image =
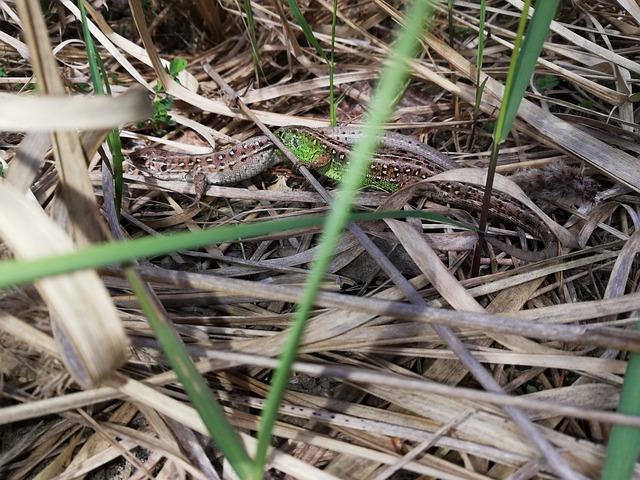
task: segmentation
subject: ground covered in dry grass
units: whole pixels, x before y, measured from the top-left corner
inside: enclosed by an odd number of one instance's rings
[[[638,76],[638,19],[615,2],[563,2],[512,134],[501,149],[498,171],[506,175],[527,168],[530,195],[549,189],[539,205],[576,240],[545,261],[524,262],[488,247],[483,252],[478,275],[471,275],[475,234],[415,220],[363,223],[362,228],[382,254],[370,251],[349,231],[340,241],[306,334],[274,433],[270,475],[276,478],[554,478],[562,468],[547,451],[544,456],[502,407],[520,408],[571,470],[592,479],[600,474],[611,427],[615,412],[627,364],[627,352],[640,347],[636,324],[638,270],[635,262],[640,176],[637,160],[639,145],[632,99]],[[198,422],[119,266],[100,271],[128,339],[121,381],[83,390],[69,377],[51,336],[50,309],[31,285],[1,292],[2,438],[0,468],[3,478],[76,478],[213,478],[229,468]],[[237,1],[152,3],[144,8],[142,38],[126,2],[113,2],[89,13],[99,50],[116,96],[140,87],[157,101],[155,121],[125,124],[120,133],[124,151],[156,145],[195,152],[224,147],[260,133],[254,124],[327,126],[329,117],[329,72],[326,62],[310,47],[284,2],[253,2],[257,50],[253,56],[247,20]],[[318,228],[178,252],[142,261],[137,271],[151,284],[196,363],[237,431],[254,435],[279,351],[317,246]],[[482,72],[488,77],[478,114],[474,114],[479,12],[477,2],[456,4],[449,26],[445,5],[439,5],[389,128],[421,139],[467,167],[485,167],[520,12],[518,1],[489,1]],[[113,238],[136,238],[328,211],[328,205],[297,170],[285,164],[238,185],[210,186],[198,203],[192,183],[152,179],[128,169],[120,223],[114,214],[107,155],[102,149],[92,157],[90,178],[101,209],[98,225],[108,225]],[[402,2],[339,2],[333,84],[340,124],[361,122],[375,81],[391,42]],[[44,15],[65,93],[81,96],[90,89],[80,25],[73,2],[61,1]],[[3,6],[0,90],[22,98],[32,96],[35,74],[15,11]],[[479,212],[460,212],[425,201],[418,192],[400,201],[386,192],[364,190],[357,200],[358,209],[425,209],[473,222]],[[35,200],[63,225],[56,168],[47,160],[31,183]],[[313,0],[300,5],[325,52],[331,39],[331,4]],[[432,310],[408,306],[406,295],[379,265],[380,255],[386,256]],[[479,361],[509,397],[486,393],[459,356],[466,352]],[[505,240],[532,249],[540,246],[508,224],[495,224]],[[22,134],[5,133],[0,151],[11,169]],[[159,60],[187,59],[188,67],[173,78],[159,70]],[[463,349],[453,348],[431,324],[450,326]],[[86,344],[97,351],[110,335],[92,332]],[[65,122],[65,105],[39,115]],[[584,202],[580,190],[598,182],[598,195]],[[540,167],[553,173],[540,178]]]

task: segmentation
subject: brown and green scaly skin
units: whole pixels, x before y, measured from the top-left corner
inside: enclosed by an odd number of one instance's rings
[[[417,141],[412,145],[420,144],[422,156],[398,148],[390,149],[387,134],[383,138],[383,148],[373,157],[366,175],[362,182],[362,186],[373,187],[392,192],[402,187],[430,177],[449,169],[458,168],[457,164],[432,148]],[[351,145],[343,142],[350,141],[353,145],[359,138],[352,138],[340,133],[340,127],[335,127],[336,131],[333,135],[322,133],[330,129],[310,129],[306,127],[282,127],[274,133],[293,154],[302,162],[323,175],[336,181],[342,180],[348,167],[348,157]]]
[[[250,178],[285,160],[284,156],[265,135],[249,139],[238,145],[224,150],[203,155],[186,155],[149,147],[130,154],[133,163],[152,176],[162,180],[180,180],[195,183],[198,200],[204,189],[204,184],[227,185]],[[460,167],[445,155],[411,137],[387,132],[380,137],[381,150],[374,155],[362,185],[392,192],[448,170]],[[359,141],[361,134],[359,129],[351,127],[337,127],[313,129],[306,127],[282,127],[274,133],[292,153],[306,166],[331,179],[341,182],[349,165],[349,157],[352,146]],[[494,192],[491,200],[489,213],[494,217],[517,226],[539,238],[545,243],[545,249],[538,252],[522,250],[503,243],[493,237],[487,236],[488,241],[502,250],[521,259],[533,261],[548,258],[557,253],[557,241],[542,220],[521,203],[500,192]],[[460,182],[441,181],[426,183],[424,193],[430,200],[445,205],[478,211],[482,208],[484,188]]]
[[[194,182],[198,174],[202,175],[206,183],[212,185],[227,185],[239,182],[253,177],[269,168],[285,161],[284,157],[275,153],[276,148],[267,136],[258,136],[249,139],[235,146],[220,151],[197,155],[192,155],[174,152],[156,148],[144,148],[130,153],[130,159],[134,165],[155,178],[163,180],[174,180]]]
[[[383,136],[381,140],[382,149],[372,157],[369,169],[363,181],[363,186],[375,187],[388,191],[395,191],[402,187],[416,183],[448,170],[460,168],[455,162],[429,146],[403,138]],[[336,139],[337,135],[331,135],[305,127],[283,127],[275,133],[300,161],[327,177],[337,181],[341,181],[347,169],[350,146]],[[518,201],[496,190],[491,197],[489,211],[490,216],[517,226],[543,240],[546,248],[538,253],[514,248],[492,237],[486,237],[489,242],[506,252],[523,259],[533,261],[548,258],[557,254],[557,241],[544,222]],[[484,188],[460,182],[442,182],[431,182],[425,186],[424,194],[432,201],[445,205],[478,211],[482,208]],[[345,140],[355,144],[357,138],[349,138]]]

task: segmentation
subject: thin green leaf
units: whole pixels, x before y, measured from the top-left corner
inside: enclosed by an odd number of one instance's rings
[[[90,32],[83,1],[78,0],[78,7],[81,14],[81,19],[83,30],[83,34],[85,42],[93,87],[96,95],[111,95],[108,76],[101,58]],[[118,130],[112,130],[107,137],[107,143],[112,154],[112,164],[114,179],[114,203],[116,214],[120,216],[123,187],[123,156]]]
[[[602,480],[613,479],[630,479],[634,477],[634,471],[640,449],[640,430],[626,426],[614,425],[612,428],[607,449],[607,453],[601,476]],[[617,412],[631,415],[640,416],[640,354],[632,353],[629,357],[628,363]],[[636,330],[640,332],[640,323],[636,325]]]
[[[324,223],[326,216],[310,216],[281,220],[276,220],[204,230],[197,232],[182,232],[160,237],[148,237],[122,242],[112,242],[91,246],[69,254],[32,260],[7,260],[0,263],[0,288],[27,283],[46,276],[60,274],[88,268],[99,268],[104,266],[121,264],[135,259],[148,258],[176,251],[198,248],[207,245],[247,239],[273,233],[320,226]],[[352,214],[350,221],[369,221],[387,218],[420,218],[455,225],[464,228],[471,228],[463,224],[439,215],[416,211],[388,211],[384,212],[365,212]]]
[[[251,4],[251,0],[244,0],[244,8],[247,18],[247,25],[249,30],[252,53],[252,58],[254,65],[255,78],[257,82],[259,78],[259,54],[257,41],[255,24],[254,20],[252,7]]]
[[[293,14],[296,21],[301,28],[307,40],[310,44],[322,58],[328,62],[329,60],[326,55],[319,43],[315,37],[312,30],[301,11],[297,4],[295,0],[288,0],[288,4]]]
[[[524,34],[526,22],[531,0],[526,0],[520,20],[506,84],[502,104],[496,125],[485,190],[479,224],[480,230],[484,231],[488,220],[489,204],[491,197],[497,163],[499,145],[503,142],[509,132],[534,69],[544,41],[548,33],[549,26],[557,8],[559,0],[549,0],[535,10],[525,39]],[[477,249],[472,269],[472,275],[479,270],[480,250]]]
[[[518,50],[517,43],[514,52],[518,54],[512,60],[509,75],[512,79],[506,83],[510,88],[505,88],[505,95],[502,108],[505,112],[502,122],[498,122],[500,130],[495,133],[499,144],[504,140],[510,130],[525,92],[528,86],[544,42],[548,34],[549,28],[559,4],[559,0],[548,0],[543,6],[540,2],[534,12],[528,27],[526,35],[522,44],[522,48]],[[526,9],[523,13],[523,21],[526,16]]]
[[[335,32],[337,20],[337,9],[338,5],[337,0],[334,0],[332,16],[331,53],[330,51],[329,70],[329,94],[330,116],[330,122],[332,126],[337,126],[337,112],[336,114],[337,106],[334,97],[334,74],[335,66],[334,62],[335,56]]]
[[[377,145],[381,126],[389,118],[394,105],[393,100],[401,89],[408,73],[408,60],[417,52],[425,21],[430,16],[431,2],[426,0],[415,0],[406,14],[406,28],[401,29],[397,40],[389,56],[373,95],[363,132],[363,139],[355,146],[350,162],[350,167],[340,187],[340,192],[336,198],[321,238],[317,257],[308,279],[302,301],[296,313],[268,395],[258,434],[258,444],[255,457],[254,479],[261,478],[273,427],[277,418],[279,406],[287,384],[293,361],[303,334],[305,325],[338,239],[349,218],[354,199],[364,174]]]
[[[227,419],[221,407],[213,396],[209,387],[196,368],[178,334],[162,312],[157,310],[157,305],[152,301],[144,283],[132,269],[125,269],[126,275],[129,282],[167,357],[195,408],[199,413],[209,433],[224,456],[229,462],[240,479],[250,479],[253,463],[236,432]]]

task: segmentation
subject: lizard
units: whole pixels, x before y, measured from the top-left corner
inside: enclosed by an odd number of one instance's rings
[[[190,155],[153,148],[145,148],[132,152],[130,156],[133,164],[150,175],[161,180],[179,180],[195,183],[197,200],[203,194],[205,184],[220,185],[233,184],[252,177],[286,160],[284,156],[266,136],[256,136],[230,148],[201,155]],[[381,150],[375,154],[362,186],[374,187],[391,192],[449,170],[460,168],[456,162],[444,154],[412,137],[395,133],[386,133],[380,136]],[[350,149],[360,139],[361,131],[356,127],[338,127],[312,128],[299,126],[280,128],[274,133],[301,162],[321,174],[336,181],[341,180],[348,165]],[[558,245],[557,240],[541,219],[521,203],[496,190],[491,199],[490,214],[522,229],[541,239],[545,245],[544,249],[536,252],[517,248],[502,242],[490,235],[486,236],[487,241],[508,253],[524,260],[533,261],[548,258],[557,253]],[[474,185],[449,181],[432,183],[424,193],[431,200],[441,204],[475,210],[481,209],[484,189]]]

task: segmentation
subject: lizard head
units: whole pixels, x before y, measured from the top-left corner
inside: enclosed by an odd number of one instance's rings
[[[143,148],[129,153],[130,162],[144,173],[163,180],[171,180],[183,178],[191,170],[184,163],[176,161],[167,161],[167,155],[171,155],[171,153],[158,148]]]
[[[333,156],[330,148],[319,140],[307,132],[303,128],[291,127],[282,127],[274,133],[292,153],[302,162],[322,172],[323,167],[327,167],[333,159]]]

